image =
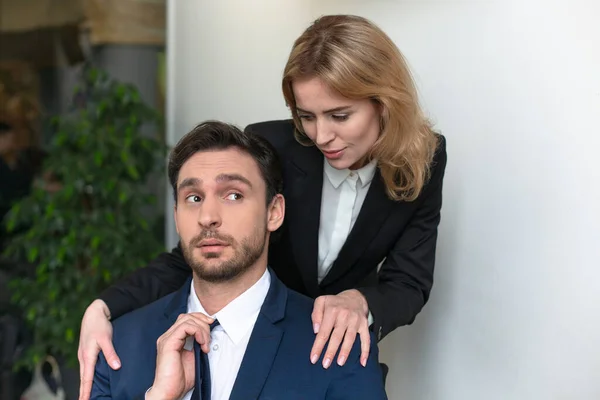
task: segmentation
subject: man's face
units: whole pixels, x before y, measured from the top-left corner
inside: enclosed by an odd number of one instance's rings
[[[268,234],[278,228],[283,220],[283,198],[279,195],[269,207],[266,206],[266,187],[257,164],[249,154],[234,148],[223,150],[198,152],[184,163],[179,173],[177,184],[177,203],[175,209],[175,220],[185,259],[192,268],[198,278],[213,283],[232,280],[250,268],[262,257],[266,258],[266,246]]]

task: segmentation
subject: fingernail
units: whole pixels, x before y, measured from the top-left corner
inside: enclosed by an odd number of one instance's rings
[[[326,358],[323,365],[326,370],[329,366],[330,366],[331,362],[330,358]]]
[[[318,358],[319,357],[315,354],[314,353],[311,357],[311,363],[314,364],[317,362]]]
[[[343,366],[346,360],[347,359],[343,356],[340,356],[338,359],[338,365]]]
[[[368,359],[364,358],[362,359],[361,360],[361,365],[364,367],[366,367],[367,360]]]
[[[313,325],[313,329],[315,334],[319,332],[320,325],[319,323],[316,323]]]
[[[112,363],[112,367],[115,368],[120,368],[121,365],[120,364],[118,361],[113,361]]]

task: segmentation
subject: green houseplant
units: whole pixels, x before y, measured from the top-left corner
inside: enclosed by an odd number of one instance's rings
[[[43,165],[44,175],[28,196],[14,205],[5,221],[9,232],[14,232],[3,256],[14,261],[26,261],[34,270],[30,276],[11,282],[12,302],[22,310],[32,329],[33,341],[17,365],[32,368],[48,354],[61,357],[71,366],[75,366],[80,322],[86,307],[108,285],[151,260],[164,246],[152,231],[148,208],[155,200],[147,183],[156,172],[164,169],[166,149],[162,140],[147,133],[159,131],[160,115],[144,104],[135,88],[112,80],[102,71],[87,68],[83,74],[82,83],[75,93],[72,112],[55,120],[53,140]]]

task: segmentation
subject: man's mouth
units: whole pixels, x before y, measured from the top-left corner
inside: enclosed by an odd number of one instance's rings
[[[222,251],[225,247],[229,245],[228,243],[220,240],[214,239],[204,239],[198,243],[196,247],[197,247],[204,253],[211,253],[218,252]]]

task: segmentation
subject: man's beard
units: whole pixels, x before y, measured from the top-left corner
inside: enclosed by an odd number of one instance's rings
[[[215,231],[210,231],[206,230],[186,244],[182,244],[183,255],[187,263],[192,269],[198,278],[211,283],[220,283],[230,281],[241,275],[252,267],[261,256],[265,247],[267,234],[266,225],[263,229],[257,228],[254,234],[237,243],[232,236],[220,234]],[[229,260],[224,261],[218,265],[209,266],[203,259],[209,260],[217,258],[223,253],[206,253],[199,259],[194,259],[194,251],[197,247],[198,243],[205,239],[213,239],[221,241],[229,245],[235,253]]]

